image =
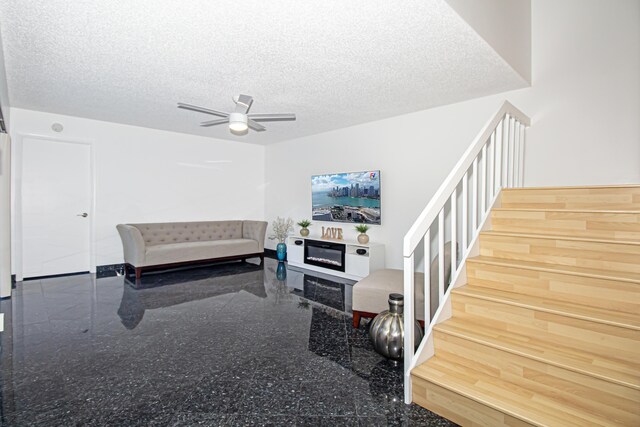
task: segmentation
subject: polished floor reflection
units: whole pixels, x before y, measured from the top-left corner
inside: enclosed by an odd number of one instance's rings
[[[3,426],[112,425],[116,426],[185,425],[275,425],[321,426],[451,425],[447,421],[419,407],[402,404],[402,370],[374,353],[364,329],[354,330],[350,327],[351,284],[308,275],[267,258],[263,267],[248,263],[234,263],[144,276],[136,285],[120,276],[96,279],[88,275],[20,282],[11,300],[0,301],[0,311],[5,312],[5,332],[1,333],[0,418]]]

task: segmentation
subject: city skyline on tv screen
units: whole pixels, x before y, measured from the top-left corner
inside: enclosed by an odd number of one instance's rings
[[[318,221],[360,223],[381,225],[380,184],[380,170],[368,171],[319,175],[312,176],[312,219]]]

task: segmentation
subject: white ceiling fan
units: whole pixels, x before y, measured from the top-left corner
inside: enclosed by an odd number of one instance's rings
[[[199,125],[206,127],[227,123],[229,123],[229,128],[232,133],[237,134],[245,134],[249,127],[255,131],[264,131],[267,129],[258,122],[265,121],[285,121],[296,120],[295,114],[291,113],[248,113],[254,100],[251,96],[241,94],[232,98],[236,106],[235,111],[229,113],[184,103],[178,103],[178,108],[190,110],[221,117],[222,118],[203,122]]]

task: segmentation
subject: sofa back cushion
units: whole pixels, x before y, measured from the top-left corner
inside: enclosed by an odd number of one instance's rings
[[[207,221],[205,222],[185,222],[163,223],[130,224],[139,230],[147,246],[176,243],[219,240],[236,239],[240,239],[243,237],[242,228],[243,221]]]

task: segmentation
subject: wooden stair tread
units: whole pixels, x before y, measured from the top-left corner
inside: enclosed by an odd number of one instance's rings
[[[573,425],[577,426],[586,425],[616,425],[614,421],[597,414],[585,413],[582,408],[576,408],[564,401],[537,393],[501,379],[467,367],[444,360],[436,355],[423,364],[418,366],[411,371],[411,375],[432,383],[531,424],[539,426],[561,425],[566,426]]]
[[[605,214],[619,214],[623,215],[630,214],[639,214],[640,210],[617,210],[583,209],[571,208],[567,209],[553,208],[527,208],[505,207],[499,207],[491,209],[494,211],[500,211],[531,212],[556,212],[563,213],[561,212],[574,213],[582,213]]]
[[[459,319],[454,317],[435,326],[435,330],[496,348],[556,366],[640,390],[640,361],[636,363],[627,362],[600,355],[586,353],[582,350],[546,343],[543,336],[527,336],[513,332],[488,328],[479,324]]]
[[[510,267],[548,272],[553,273],[590,277],[608,280],[629,282],[640,284],[640,274],[631,272],[618,271],[594,269],[556,264],[542,263],[511,259],[498,258],[486,256],[477,256],[472,258],[467,259],[467,262],[474,262],[506,267]]]
[[[611,184],[607,185],[596,185],[574,186],[567,186],[545,187],[528,187],[508,188],[504,188],[500,191],[513,191],[517,192],[522,191],[533,190],[538,191],[543,190],[547,191],[566,190],[587,190],[594,189],[598,190],[600,189],[623,188],[640,188],[640,184]]]
[[[594,322],[607,324],[611,325],[640,331],[640,313],[632,314],[621,312],[614,312],[597,308],[584,306],[556,301],[527,295],[517,294],[494,289],[482,288],[468,285],[452,290],[454,294],[464,295],[475,298],[483,299],[506,304],[515,305],[521,307]]]
[[[499,236],[521,238],[531,238],[552,240],[575,241],[593,242],[598,243],[631,245],[636,246],[640,246],[640,241],[634,240],[620,240],[596,238],[584,237],[578,237],[562,235],[542,234],[523,233],[496,231],[484,231],[480,233],[480,235],[491,236]]]

